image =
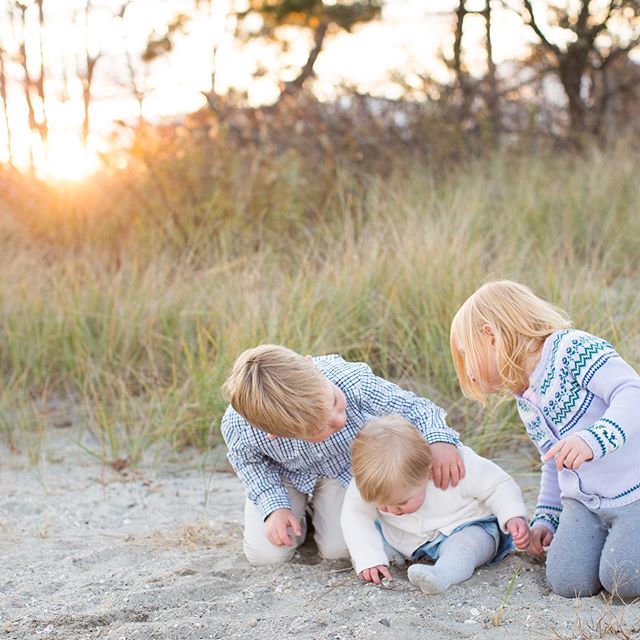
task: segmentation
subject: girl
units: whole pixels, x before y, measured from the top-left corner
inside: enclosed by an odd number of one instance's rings
[[[510,392],[515,396],[517,407],[529,436],[542,454],[543,465],[539,497],[532,523],[530,552],[539,556],[548,545],[547,578],[553,591],[565,597],[592,596],[603,588],[624,599],[640,596],[640,466],[640,377],[605,340],[573,328],[564,313],[533,294],[527,287],[508,280],[486,283],[464,303],[454,317],[451,329],[451,350],[460,386],[466,396],[485,403],[487,394]]]

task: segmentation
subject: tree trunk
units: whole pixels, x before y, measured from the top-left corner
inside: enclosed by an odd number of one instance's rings
[[[8,104],[6,80],[6,73],[4,63],[4,50],[0,48],[0,97],[2,104],[7,140],[8,161],[10,166],[14,167],[12,147],[12,138],[9,118],[8,113]]]
[[[567,96],[570,127],[572,134],[579,135],[585,132],[587,110],[587,106],[581,93],[582,81],[586,71],[587,63],[586,51],[570,47],[566,53],[559,59],[559,74],[561,82]]]
[[[463,36],[464,20],[468,12],[466,8],[466,0],[460,0],[456,12],[456,20],[454,44],[453,55],[453,65],[456,78],[456,84],[461,94],[460,121],[466,119],[470,111],[470,102],[469,89],[465,72],[463,68],[462,57],[462,40]]]
[[[18,43],[19,59],[19,63],[23,71],[23,88],[25,100],[27,107],[28,122],[29,128],[32,133],[36,132],[41,136],[41,132],[36,118],[35,111],[31,95],[31,91],[33,83],[30,74],[27,62],[26,39],[26,14],[27,6],[16,2],[16,6],[19,11],[21,32],[21,36]],[[32,173],[35,169],[32,140],[29,140],[28,146],[29,158],[29,168]]]
[[[485,19],[486,35],[487,82],[487,103],[491,125],[494,134],[498,133],[500,126],[500,118],[496,71],[496,66],[493,57],[493,47],[491,29],[492,25],[491,0],[486,0],[485,8],[482,13]]]
[[[86,55],[86,71],[85,75],[82,79],[83,91],[83,115],[82,138],[83,144],[86,150],[88,146],[88,139],[90,131],[90,117],[91,91],[94,72],[95,67],[98,60],[99,56],[92,57],[87,50]]]
[[[306,62],[297,78],[291,82],[287,83],[282,95],[292,95],[300,90],[308,78],[312,76],[314,72],[313,67],[322,48],[323,44],[329,25],[328,23],[322,23],[315,29],[314,36],[314,46],[309,54]]]
[[[44,144],[44,152],[47,153],[48,128],[48,124],[44,85],[45,83],[44,44],[44,37],[45,21],[43,9],[44,0],[34,0],[38,9],[39,23],[39,53],[40,57],[39,74],[38,78],[35,84],[41,105],[42,117],[39,123],[39,131]]]

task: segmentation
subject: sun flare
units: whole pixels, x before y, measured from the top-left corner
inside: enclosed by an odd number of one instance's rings
[[[43,179],[61,181],[80,181],[94,174],[100,168],[100,162],[98,157],[91,147],[86,148],[77,135],[67,133],[52,136],[48,143],[47,154],[43,153],[37,164],[37,171]]]

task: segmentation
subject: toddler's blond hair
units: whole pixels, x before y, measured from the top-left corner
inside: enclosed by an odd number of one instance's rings
[[[330,383],[311,360],[285,347],[277,345],[262,345],[243,352],[237,359],[229,376],[223,386],[223,395],[236,411],[255,427],[276,436],[301,439],[313,438],[326,427],[330,415],[332,395]]]
[[[481,375],[485,367],[480,347],[485,325],[489,325],[495,337],[496,342],[497,366],[504,390],[519,394],[528,387],[528,382],[526,365],[529,358],[540,349],[545,339],[553,332],[570,327],[571,323],[565,312],[536,296],[529,287],[509,280],[487,282],[467,299],[456,314],[452,322],[450,336],[450,347],[459,383],[465,396],[486,403],[486,398],[477,383],[469,377],[468,370],[474,372],[474,376]],[[459,352],[458,345],[463,347],[464,356]]]
[[[360,431],[352,443],[352,470],[357,487],[364,501],[380,505],[388,503],[400,491],[417,486],[431,475],[432,460],[428,444],[413,424],[400,415],[389,415],[370,420]]]

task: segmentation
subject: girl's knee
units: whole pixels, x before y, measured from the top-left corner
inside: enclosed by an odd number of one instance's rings
[[[595,595],[602,590],[602,585],[597,576],[585,575],[577,572],[565,571],[563,567],[556,567],[548,564],[546,574],[548,583],[552,591],[556,594],[566,598],[587,597]]]
[[[609,593],[626,601],[640,597],[640,567],[635,563],[628,562],[627,564],[617,566],[607,565],[602,566],[600,572],[600,580],[603,586]]]

